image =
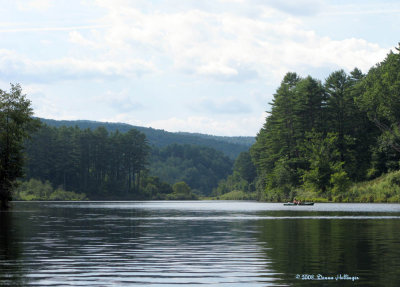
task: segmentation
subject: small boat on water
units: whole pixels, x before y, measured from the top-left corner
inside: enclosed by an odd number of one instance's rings
[[[310,206],[314,205],[314,202],[298,202],[296,203],[292,202],[288,202],[283,204],[286,206],[293,206],[297,205],[304,206]]]

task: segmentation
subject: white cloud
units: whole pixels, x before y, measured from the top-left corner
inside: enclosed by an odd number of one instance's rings
[[[30,96],[34,94],[42,94],[45,90],[45,86],[40,84],[24,84],[22,88],[23,95],[24,94],[28,94],[26,95]]]
[[[26,24],[22,23],[2,23],[4,24],[0,26],[1,27],[3,26],[7,28],[0,29],[0,33],[15,33],[38,32],[51,32],[66,31],[87,30],[92,29],[90,30],[109,27],[106,25],[93,25],[59,26],[48,26],[28,27]]]
[[[172,117],[167,119],[152,121],[147,125],[158,129],[162,129],[173,132],[187,131],[189,125],[191,128],[190,132],[196,132],[208,134],[227,136],[241,135],[244,136],[254,136],[259,130],[265,119],[264,114],[258,116],[242,117],[220,118],[199,116],[197,117],[193,116],[184,118]]]
[[[219,2],[226,3],[243,3],[247,1],[245,0],[219,0]]]
[[[304,28],[301,20],[274,10],[278,5],[276,1],[269,2],[273,7],[264,6],[264,10],[269,12],[254,19],[233,13],[216,13],[193,9],[173,12],[148,11],[144,12],[130,2],[120,1],[116,4],[108,1],[98,1],[97,3],[109,11],[102,21],[109,24],[111,28],[104,30],[103,43],[94,43],[96,39],[87,39],[82,34],[71,33],[76,43],[80,43],[84,46],[100,45],[116,54],[126,54],[130,53],[147,58],[170,59],[173,68],[183,73],[194,74],[219,80],[230,80],[253,79],[258,77],[280,79],[283,74],[300,66],[343,68],[349,70],[356,67],[366,70],[385,56],[387,49],[358,38],[336,40],[318,35],[313,31]],[[306,0],[313,2],[321,4],[321,1]],[[159,67],[166,71],[167,67]]]
[[[91,48],[98,48],[99,46],[93,41],[91,41],[82,36],[82,34],[75,30],[70,32],[69,33],[69,41],[72,43],[84,46]]]
[[[111,77],[115,76],[122,77],[135,77],[155,70],[154,65],[150,62],[139,59],[132,58],[118,61],[105,59],[95,59],[71,57],[67,57],[55,59],[43,60],[34,60],[18,53],[5,49],[0,49],[0,75],[7,76],[13,76],[25,79],[47,82],[83,78],[90,78]]]
[[[23,11],[32,10],[39,10],[44,11],[42,10],[47,10],[53,5],[55,1],[49,0],[31,0],[29,1],[25,0],[20,1],[22,0],[16,2],[18,9]]]
[[[246,103],[241,100],[231,96],[226,96],[224,97],[212,99],[208,97],[201,97],[203,98],[194,100],[191,104],[191,110],[199,112],[209,114],[219,115],[224,114],[234,114],[239,115],[248,114],[252,112],[252,108],[250,103],[246,102]]]
[[[75,75],[92,77],[101,76],[133,76],[156,71],[176,71],[181,73],[214,79],[218,81],[243,81],[261,78],[276,82],[289,70],[297,70],[301,67],[328,67],[332,69],[343,68],[347,70],[358,67],[364,71],[385,57],[387,49],[361,39],[356,38],[337,40],[322,36],[304,27],[301,19],[278,11],[297,7],[301,4],[282,4],[278,1],[268,1],[262,4],[258,1],[241,2],[236,4],[245,7],[255,3],[264,12],[252,18],[245,14],[200,10],[195,8],[183,10],[142,10],[149,5],[142,1],[136,2],[118,0],[114,1],[98,0],[97,5],[104,9],[106,13],[92,25],[57,27],[8,27],[0,32],[69,31],[67,40],[74,45],[67,49],[75,52],[75,56],[65,55],[56,59],[34,60],[23,55],[14,56],[7,52],[0,52],[0,58],[6,67],[17,73],[17,69],[26,73],[37,74],[54,79],[57,72],[59,77],[71,78]],[[307,3],[322,5],[320,0],[303,0]],[[39,6],[47,2],[29,2]]]
[[[314,15],[320,12],[326,4],[326,1],[318,0],[298,0],[292,1],[272,0],[267,0],[266,3],[272,7],[283,12],[294,15],[301,16],[307,16]]]
[[[210,62],[198,67],[197,72],[202,75],[216,75],[229,76],[227,77],[233,76],[237,76],[238,74],[238,70],[232,67],[230,67],[224,63],[220,63]]]
[[[369,3],[367,2],[362,5],[358,3],[351,3],[351,1],[347,3],[340,5],[332,5],[322,13],[320,13],[324,16],[339,16],[348,15],[352,16],[363,15],[388,15],[392,14],[396,16],[400,13],[400,9],[398,1],[373,1]]]
[[[111,107],[120,113],[121,112],[126,112],[128,113],[137,110],[141,110],[145,108],[145,107],[139,100],[135,99],[134,95],[128,89],[124,89],[117,92],[109,90],[105,92],[105,94],[97,96],[92,97],[93,102],[100,102],[103,104]]]
[[[365,72],[376,63],[382,61],[389,50],[377,40],[397,35],[398,26],[393,13],[390,22],[378,37],[367,30],[383,19],[365,22],[367,17],[348,17],[344,14],[388,13],[399,10],[400,6],[394,0],[391,5],[359,1],[335,5],[322,0],[281,1],[277,0],[184,0],[153,1],[141,0],[108,0],[86,1],[23,0],[16,2],[9,1],[0,8],[3,17],[0,23],[0,77],[6,82],[16,80],[26,86],[34,98],[35,110],[52,118],[86,118],[125,122],[177,131],[194,131],[217,134],[255,134],[264,122],[257,115],[268,108],[268,103],[284,74],[289,71],[299,72],[303,76],[313,72],[320,79],[331,71],[343,68],[347,71],[357,67]],[[348,32],[333,27],[339,20],[342,27],[351,27]],[[15,9],[24,4],[23,11]]]

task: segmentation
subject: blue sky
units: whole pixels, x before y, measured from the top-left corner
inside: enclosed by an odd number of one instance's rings
[[[20,83],[24,91],[32,102],[36,116],[54,119],[83,119],[127,123],[172,131],[198,132],[217,135],[255,136],[262,125],[274,93],[286,72],[293,71],[303,76],[310,75],[322,81],[332,72],[343,68],[347,73],[357,66],[365,73],[400,42],[400,1],[377,1],[359,0],[337,1],[307,0],[286,1],[280,0],[111,0],[8,0],[1,3],[0,11],[0,88],[7,91],[12,83]]]

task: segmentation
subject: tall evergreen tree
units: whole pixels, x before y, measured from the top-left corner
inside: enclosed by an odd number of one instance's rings
[[[251,154],[257,169],[259,177],[265,178],[265,188],[268,190],[277,189],[287,197],[291,189],[301,184],[301,174],[299,170],[306,169],[309,162],[303,158],[301,147],[305,138],[305,133],[313,130],[318,131],[324,130],[325,121],[324,117],[325,105],[325,96],[323,88],[320,82],[310,77],[302,79],[294,73],[288,73],[284,78],[280,86],[274,96],[271,112],[267,118],[263,128],[258,135],[256,142],[251,149]]]
[[[400,68],[400,42],[396,52],[390,52],[387,56],[384,61],[371,68],[364,80],[361,83],[363,91],[362,95],[358,98],[357,103],[362,110],[367,113],[370,120],[374,122],[381,132],[381,139],[388,144],[395,150],[400,153]]]
[[[34,129],[38,126],[38,122],[32,118],[33,113],[30,102],[22,92],[20,85],[15,85],[11,84],[11,88],[9,92],[4,91],[0,89],[0,209],[8,209],[8,203],[11,199],[11,191],[16,183],[16,179],[23,175],[24,153],[24,141]]]
[[[296,151],[295,125],[297,120],[295,110],[295,88],[300,79],[296,73],[287,73],[282,81],[280,86],[274,96],[273,102],[271,104],[272,108],[261,130],[257,135],[255,144],[251,147],[250,152],[258,171],[258,175],[262,181],[267,180],[269,174],[271,174],[278,159],[284,157],[290,160],[295,155]]]
[[[67,127],[51,128],[47,126],[43,126],[26,145],[28,153],[27,172],[28,177],[49,181],[56,187],[60,186],[65,189],[87,194],[92,198],[106,198],[125,195],[133,197],[138,196],[141,174],[146,168],[149,149],[145,136],[136,130],[132,130],[125,133],[114,132],[110,134],[104,127],[100,127],[93,131],[88,129],[82,131],[76,127]]]
[[[308,77],[298,82],[295,89],[296,110],[298,121],[296,129],[297,131],[297,136],[301,142],[304,138],[304,133],[307,131],[325,131],[326,129],[325,124],[326,126],[326,95],[322,86],[320,82],[309,76]]]

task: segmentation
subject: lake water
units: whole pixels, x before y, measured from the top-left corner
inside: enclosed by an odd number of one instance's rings
[[[0,212],[0,286],[191,286],[199,285],[212,286],[400,286],[400,204],[316,204],[312,206],[285,206],[281,204],[229,201],[154,202],[16,202],[11,212]]]

